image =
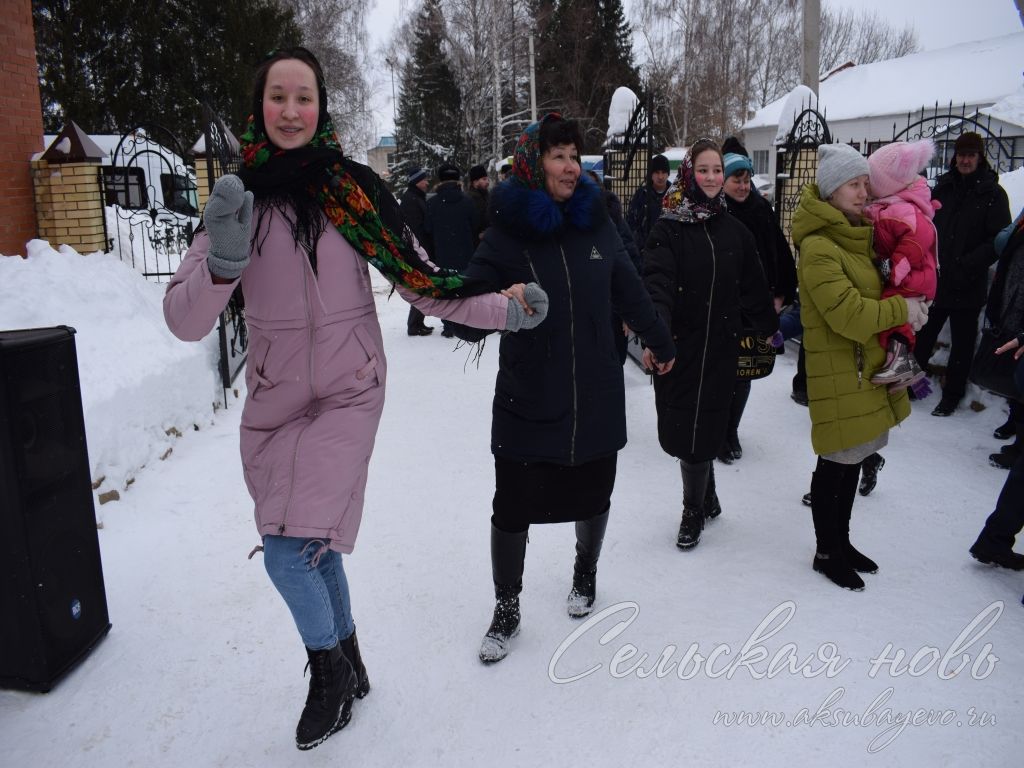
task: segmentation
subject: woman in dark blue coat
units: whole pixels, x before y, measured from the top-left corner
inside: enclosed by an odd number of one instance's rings
[[[519,632],[519,601],[529,524],[575,521],[577,538],[573,585],[567,602],[570,617],[587,616],[594,605],[596,567],[606,526],[615,476],[617,452],[626,444],[623,374],[609,320],[614,309],[648,345],[659,373],[669,371],[676,352],[666,325],[659,319],[602,201],[601,189],[580,174],[581,138],[576,124],[552,113],[527,128],[515,149],[512,176],[491,193],[491,224],[465,273],[499,290],[528,277],[542,287],[550,302],[545,321],[533,330],[502,336],[493,408],[492,439],[496,480],[491,531],[491,553],[496,602],[493,618],[480,650],[481,661],[494,662],[507,656],[510,639]],[[463,327],[456,334],[474,340]]]

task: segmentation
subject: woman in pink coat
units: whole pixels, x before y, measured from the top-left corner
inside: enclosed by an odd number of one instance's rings
[[[274,52],[256,71],[252,116],[243,140],[244,170],[218,180],[204,211],[204,224],[167,289],[163,307],[169,328],[182,340],[199,340],[210,331],[239,282],[245,297],[249,342],[246,381],[248,392],[241,418],[241,456],[269,576],[290,609],[307,650],[310,672],[308,697],[297,727],[296,744],[301,750],[314,747],[349,722],[354,697],[365,697],[370,685],[360,658],[341,555],[353,551],[361,517],[367,471],[383,406],[386,365],[368,270],[371,263],[394,284],[402,297],[427,314],[485,329],[514,330],[536,326],[544,317],[546,298],[537,286],[513,286],[499,295],[428,262],[403,222],[396,201],[373,172],[342,155],[328,115],[323,73],[314,56],[302,47]]]
[[[882,296],[920,297],[930,302],[934,299],[937,285],[936,231],[932,219],[939,204],[931,199],[931,192],[926,180],[920,175],[934,154],[934,144],[929,138],[913,142],[894,142],[877,149],[868,159],[870,187],[874,200],[864,208],[864,216],[874,224],[874,245],[885,283]],[[916,337],[910,326],[905,324],[879,333],[879,342],[887,352],[886,363],[871,378],[872,384],[885,385],[891,390],[913,386],[926,377],[912,353]]]

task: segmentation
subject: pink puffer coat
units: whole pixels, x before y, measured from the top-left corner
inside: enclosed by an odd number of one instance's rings
[[[246,484],[254,502],[258,533],[326,539],[334,550],[349,554],[353,549],[361,519],[367,470],[384,401],[386,365],[367,264],[333,227],[328,226],[317,245],[318,276],[314,274],[305,254],[296,244],[286,221],[274,210],[260,235],[263,244],[241,276],[249,338],[246,380],[248,392],[241,418],[241,453]],[[185,341],[199,340],[211,331],[237,283],[214,285],[207,266],[208,236],[199,233],[164,295],[164,315],[170,331]],[[427,299],[399,288],[399,294],[426,314],[481,328],[504,330],[508,300],[498,293],[451,301]]]

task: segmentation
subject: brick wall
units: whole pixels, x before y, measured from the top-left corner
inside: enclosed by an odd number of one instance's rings
[[[34,197],[38,216],[39,237],[48,240],[55,248],[58,243],[68,245],[83,254],[105,249],[104,235],[103,210],[98,176],[99,162],[50,164],[43,160],[31,162],[31,170],[35,191]]]
[[[34,35],[30,0],[10,0],[3,3],[3,11],[0,15],[0,78],[4,84],[0,92],[0,219],[0,254],[25,254],[25,242],[38,236],[30,164],[31,155],[44,149],[42,145],[43,128]]]

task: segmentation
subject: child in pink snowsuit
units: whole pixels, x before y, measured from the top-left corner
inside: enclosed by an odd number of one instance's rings
[[[934,154],[934,143],[929,139],[912,142],[895,142],[879,148],[868,159],[871,194],[875,199],[864,208],[864,215],[874,224],[874,246],[885,282],[882,296],[923,297],[930,302],[934,299],[937,285],[937,234],[932,220],[939,203],[932,200],[927,180],[920,175]],[[879,333],[880,343],[888,352],[885,365],[871,377],[872,383],[895,389],[911,386],[926,376],[911,353],[915,343],[915,334],[909,323]]]

